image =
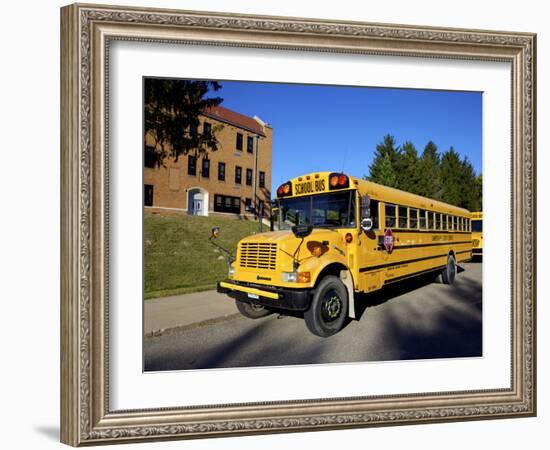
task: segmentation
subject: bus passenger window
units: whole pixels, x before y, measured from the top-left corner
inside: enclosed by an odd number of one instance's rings
[[[402,206],[399,206],[398,210],[399,214],[399,228],[407,228],[408,226],[408,221],[407,208]]]
[[[443,225],[442,229],[445,231],[448,230],[448,215],[442,215],[443,219]]]
[[[428,213],[428,228],[430,229],[434,229],[434,213],[430,211]]]
[[[436,213],[435,216],[435,226],[436,230],[440,230],[441,228],[441,215],[440,213]]]
[[[426,211],[421,209],[419,211],[419,224],[421,229],[426,229]]]
[[[372,229],[379,229],[379,202],[375,200],[371,200],[370,205],[370,216],[373,221],[373,225]]]
[[[417,229],[418,227],[418,210],[416,209],[410,209],[409,212],[409,227],[412,229]]]
[[[458,224],[457,217],[455,216],[453,216],[453,229],[454,231],[458,231]]]
[[[386,227],[395,227],[396,225],[396,206],[394,205],[386,205],[385,208],[385,215]]]
[[[459,229],[460,231],[464,231],[463,222],[463,217],[460,217],[459,220]]]

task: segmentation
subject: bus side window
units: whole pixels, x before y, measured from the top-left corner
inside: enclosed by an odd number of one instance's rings
[[[436,230],[440,230],[441,228],[441,215],[440,213],[436,213],[435,216],[435,226]]]
[[[426,211],[421,209],[419,211],[420,218],[419,219],[419,224],[421,229],[426,229]]]
[[[396,206],[394,205],[390,205],[386,204],[385,207],[385,217],[386,227],[390,227],[391,228],[396,226]]]
[[[448,230],[448,215],[443,215],[443,225],[442,229],[445,231]]]
[[[407,207],[400,206],[398,207],[399,217],[399,228],[407,228],[408,226],[408,211]]]
[[[379,202],[376,200],[371,200],[370,205],[370,217],[372,218],[373,222],[373,229],[379,229]]]
[[[464,231],[464,219],[465,218],[461,217],[459,219],[459,225],[460,231]]]
[[[410,209],[409,212],[410,216],[409,217],[409,227],[412,229],[417,229],[418,227],[418,210],[416,209]]]
[[[455,216],[453,216],[453,231],[457,231],[458,230],[457,225],[457,217]]]
[[[428,213],[428,229],[434,229],[434,212],[430,211]]]

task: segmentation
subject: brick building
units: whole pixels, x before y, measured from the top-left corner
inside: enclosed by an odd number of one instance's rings
[[[210,214],[253,215],[254,191],[256,191],[257,205],[263,209],[268,217],[271,193],[272,137],[272,128],[257,117],[252,118],[219,106],[206,109],[200,118],[200,126],[205,133],[219,124],[223,126],[215,133],[219,144],[217,151],[211,151],[201,156],[196,156],[192,153],[180,156],[177,161],[169,159],[164,162],[164,167],[155,167],[154,161],[144,160],[144,207],[185,211],[189,214],[206,216]]]

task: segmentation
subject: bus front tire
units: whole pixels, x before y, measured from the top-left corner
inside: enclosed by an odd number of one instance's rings
[[[348,312],[348,296],[347,289],[338,277],[334,276],[327,276],[321,280],[315,291],[311,304],[308,310],[305,311],[304,316],[307,328],[314,334],[321,337],[328,337],[340,331],[344,325]]]
[[[452,285],[454,281],[457,269],[456,267],[456,263],[455,259],[453,255],[449,255],[448,258],[446,267],[443,270],[441,274],[441,281],[445,284]]]
[[[271,314],[271,311],[264,307],[260,305],[243,302],[236,300],[236,306],[239,312],[244,316],[248,318],[255,319],[261,318]]]

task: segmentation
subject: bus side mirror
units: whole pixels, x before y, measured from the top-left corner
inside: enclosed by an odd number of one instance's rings
[[[361,229],[366,232],[372,230],[373,226],[373,219],[369,217],[368,217],[361,219],[360,225]]]
[[[292,231],[295,236],[299,238],[304,238],[311,234],[313,227],[312,225],[308,225],[304,224],[302,225],[296,225],[291,228]]]

